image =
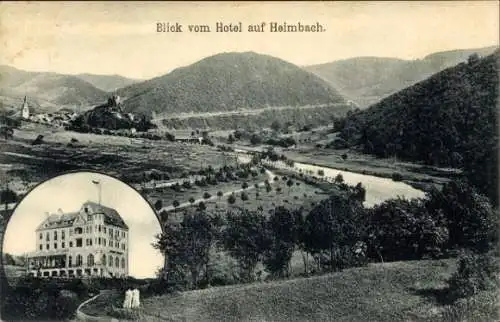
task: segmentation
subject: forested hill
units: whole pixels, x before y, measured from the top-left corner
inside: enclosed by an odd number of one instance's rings
[[[252,52],[243,53],[223,53],[208,57],[186,67],[176,69],[170,73],[156,78],[120,89],[117,93],[124,99],[124,109],[136,113],[149,114],[153,111],[159,113],[207,112],[262,108],[270,106],[297,106],[327,104],[344,102],[342,96],[329,84],[317,76],[281,59]]]
[[[462,63],[438,73],[425,80],[384,99],[366,110],[350,114],[336,124],[336,129],[341,131],[340,137],[345,140],[348,146],[361,148],[365,152],[384,157],[395,156],[409,160],[422,161],[428,164],[463,168],[464,172],[473,184],[482,192],[490,196],[496,204],[498,199],[497,190],[498,143],[497,126],[497,104],[499,80],[498,69],[500,58],[500,51],[498,50],[492,55],[482,58],[476,55],[471,55],[466,63]]]
[[[379,57],[356,57],[324,64],[309,66],[304,67],[310,71],[331,83],[341,94],[357,103],[361,108],[365,108],[380,101],[380,100],[405,88],[413,85],[445,69],[466,61],[469,56],[474,53],[484,56],[492,54],[499,46],[491,46],[482,48],[462,49],[433,53],[421,59],[409,60]]]

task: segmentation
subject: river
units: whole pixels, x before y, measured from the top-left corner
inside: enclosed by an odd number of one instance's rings
[[[425,193],[403,182],[397,182],[387,178],[383,178],[371,175],[366,175],[337,169],[309,164],[305,163],[295,162],[293,168],[288,167],[283,161],[267,163],[276,167],[300,172],[301,169],[304,174],[308,173],[319,178],[318,170],[323,170],[324,174],[328,181],[332,181],[338,174],[342,175],[344,182],[350,185],[355,185],[361,181],[366,190],[366,198],[364,204],[367,208],[374,205],[382,202],[388,199],[395,198],[398,196],[409,198],[415,198],[424,197]],[[238,157],[241,162],[247,162],[251,156],[242,152],[238,151]]]

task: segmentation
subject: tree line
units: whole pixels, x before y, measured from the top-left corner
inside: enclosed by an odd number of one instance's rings
[[[181,222],[176,223],[167,221],[164,232],[159,236],[154,246],[165,254],[167,261],[164,273],[165,283],[186,289],[194,289],[210,285],[230,284],[215,273],[211,264],[215,252],[223,252],[229,255],[236,264],[236,268],[232,269],[231,276],[236,276],[231,283],[244,283],[254,281],[260,273],[255,269],[260,263],[271,278],[288,278],[291,273],[291,257],[296,252],[302,254],[305,275],[335,271],[372,262],[378,262],[455,257],[459,251],[466,249],[481,254],[491,251],[498,241],[499,215],[491,206],[486,197],[479,194],[475,188],[461,181],[447,183],[442,190],[435,189],[427,193],[425,198],[408,200],[403,198],[391,199],[370,208],[363,207],[364,189],[361,185],[350,187],[342,183],[338,184],[339,189],[328,198],[318,203],[307,213],[303,208],[291,210],[283,206],[277,207],[268,213],[244,209],[210,213],[203,209],[185,215]]]

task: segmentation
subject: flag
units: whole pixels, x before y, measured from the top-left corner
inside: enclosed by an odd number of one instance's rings
[[[100,182],[96,180],[92,180],[92,183],[95,184],[99,184]]]

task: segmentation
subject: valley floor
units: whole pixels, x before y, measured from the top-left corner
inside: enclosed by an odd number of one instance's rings
[[[445,287],[445,281],[455,269],[455,260],[429,260],[375,264],[371,264],[366,267],[349,269],[342,272],[313,277],[280,281],[262,282],[252,284],[221,287],[185,292],[175,295],[169,295],[147,298],[142,301],[143,307],[140,311],[141,320],[174,321],[348,321],[458,321],[467,319],[474,321],[491,321],[491,316],[498,308],[498,299],[492,293],[484,293],[469,300],[465,310],[452,306],[440,304],[439,295]],[[111,299],[101,299],[95,306],[90,305],[84,309],[90,313],[103,312],[106,305]],[[115,304],[120,302],[115,298]]]

